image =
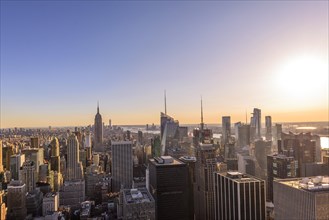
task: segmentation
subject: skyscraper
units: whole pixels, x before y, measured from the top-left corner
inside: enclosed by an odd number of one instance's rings
[[[186,164],[187,164],[188,169],[189,173],[188,178],[189,176],[188,182],[188,186],[189,190],[188,195],[189,193],[189,201],[188,199],[189,207],[189,219],[193,220],[194,218],[194,193],[195,175],[195,170],[196,158],[194,157],[187,156],[183,156],[178,159],[180,160]]]
[[[301,219],[306,220],[310,220],[315,219],[322,220],[329,219],[329,176],[321,176],[319,177],[303,178],[299,178],[279,180],[274,180],[274,211],[276,220],[299,220]]]
[[[279,153],[290,154],[289,156],[293,156],[298,162],[298,175],[300,178],[303,164],[308,163],[312,163],[316,161],[317,152],[320,151],[320,145],[314,139],[318,137],[317,135],[313,135],[310,133],[305,133],[295,134],[291,133],[287,134],[285,133],[281,133],[281,145],[278,146],[278,149]]]
[[[265,116],[265,120],[266,134],[266,140],[271,141],[272,139],[272,120],[271,116]]]
[[[100,113],[99,112],[99,104],[97,107],[97,114],[95,115],[94,126],[94,145],[95,149],[100,150],[102,151],[103,137],[103,128],[102,117]]]
[[[169,156],[161,156],[149,160],[149,189],[155,201],[156,205],[156,209],[155,213],[158,220],[167,220],[176,219],[185,220],[189,219],[189,213],[188,174],[188,169],[186,164]]]
[[[31,148],[39,148],[40,144],[39,138],[37,137],[31,137],[30,141],[31,139]]]
[[[267,156],[267,200],[269,201],[273,201],[273,182],[275,178],[282,179],[288,178],[297,177],[297,173],[298,163],[293,157],[289,157],[285,155],[277,154],[273,154],[275,155],[271,155]]]
[[[60,170],[60,161],[59,146],[59,142],[57,138],[55,137],[54,137],[50,144],[51,146],[51,170],[59,172]]]
[[[20,171],[20,179],[26,186],[26,191],[28,192],[32,192],[35,188],[36,181],[37,179],[37,175],[34,161],[31,161],[29,160],[24,162],[21,170]]]
[[[255,177],[237,172],[214,173],[215,201],[215,218],[213,219],[220,220],[233,219],[240,220],[244,219],[257,220],[261,220],[265,219],[266,214],[265,209],[265,182],[262,180]]]
[[[112,141],[111,145],[112,151],[112,182],[113,184],[112,191],[117,192],[119,192],[122,185],[125,189],[130,188],[131,188],[133,179],[133,163],[132,142],[130,141],[120,141],[116,142]]]
[[[19,172],[20,168],[23,164],[25,161],[25,155],[23,154],[15,154],[17,155],[12,155],[10,158],[10,166],[11,178],[15,180],[18,180],[19,178]]]
[[[245,124],[241,124],[237,126],[238,134],[237,146],[242,147],[249,146],[250,144],[250,140],[251,136],[250,134],[251,130],[250,125]]]
[[[2,140],[0,140],[0,173],[3,172],[3,162],[2,153],[3,149]]]
[[[255,125],[256,131],[255,135],[256,139],[260,139],[261,137],[261,110],[257,108],[254,108],[253,113],[253,124]]]
[[[213,179],[214,177],[213,173],[217,171],[217,162],[216,158],[215,147],[211,144],[206,144],[200,143],[196,150],[196,155],[195,174],[196,182],[194,192],[194,198],[195,206],[194,204],[195,214],[195,220],[211,220],[215,218],[214,207],[214,192],[213,183],[214,183]]]
[[[8,205],[7,214],[7,218],[8,220],[13,219],[13,220],[20,219],[25,219],[26,215],[27,215],[26,202],[26,185],[20,181],[14,180],[12,181],[11,181],[7,188],[8,192],[7,197],[7,207]]]
[[[82,179],[82,165],[80,161],[79,163],[79,143],[77,138],[76,135],[72,134],[71,134],[68,139],[67,154],[67,159],[66,176],[65,180],[73,180]]]
[[[169,147],[173,146],[173,144],[176,140],[177,143],[179,139],[179,122],[165,113],[161,112],[160,123],[161,123],[160,127],[161,127],[160,133],[161,131],[161,155],[165,155],[166,153],[166,149]]]
[[[228,143],[229,138],[231,135],[231,120],[230,116],[223,116],[222,119],[222,139],[224,144]]]

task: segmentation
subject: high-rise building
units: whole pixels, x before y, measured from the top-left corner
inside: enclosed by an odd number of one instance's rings
[[[302,165],[301,176],[299,177],[319,176],[329,176],[329,164],[325,163],[313,162],[315,163],[305,163]]]
[[[84,148],[91,148],[92,147],[91,136],[90,132],[88,131],[87,131],[84,137]]]
[[[261,110],[257,108],[254,108],[253,113],[253,121],[256,129],[255,138],[257,139],[261,139]]]
[[[267,158],[267,200],[269,201],[273,201],[273,182],[275,178],[281,179],[297,177],[298,162],[292,157],[280,154],[275,154],[273,155],[268,155]]]
[[[26,186],[26,191],[29,192],[33,191],[34,190],[36,185],[37,175],[34,161],[31,161],[29,160],[24,162],[22,167],[20,170],[20,179]]]
[[[0,220],[5,220],[6,218],[7,210],[6,205],[4,201],[4,192],[2,189],[0,192]]]
[[[281,136],[282,140],[278,142],[282,144],[279,144],[278,149],[279,153],[282,153],[289,156],[293,156],[298,162],[298,177],[302,176],[301,172],[303,164],[308,163],[312,163],[317,161],[317,154],[320,154],[320,144],[316,140],[319,136],[308,133],[292,134],[294,133],[285,134],[287,133],[281,133],[282,137]]]
[[[271,116],[265,116],[265,121],[266,133],[265,137],[266,135],[266,140],[271,141],[272,139],[272,120]]]
[[[235,171],[230,172],[214,173],[215,202],[215,218],[213,219],[220,220],[233,219],[240,220],[244,219],[257,220],[261,220],[265,219],[266,214],[265,207],[265,181],[252,176],[240,173]]]
[[[201,143],[212,143],[212,130],[207,128],[205,128],[205,124],[203,118],[203,106],[202,97],[201,100],[201,120],[199,128],[194,129],[193,132],[193,145],[195,149]]]
[[[83,177],[83,171],[81,162],[79,160],[79,144],[76,135],[72,134],[71,134],[68,139],[67,154],[67,163],[65,180],[73,180],[82,179]]]
[[[99,104],[97,107],[97,114],[95,115],[94,126],[94,148],[98,150],[101,150],[103,142],[103,128],[102,117],[100,113],[99,112]]]
[[[54,137],[50,143],[51,149],[51,155],[54,156],[59,156],[59,142],[57,137]]]
[[[167,220],[176,219],[185,220],[189,219],[189,203],[186,201],[189,201],[188,186],[188,169],[186,164],[169,156],[161,156],[149,160],[149,189],[156,203],[155,207],[156,207],[155,213],[158,220]]]
[[[281,140],[282,126],[282,124],[275,124],[275,126],[273,128],[273,145],[277,147],[278,147],[278,141]]]
[[[155,220],[155,202],[153,198],[146,188],[139,188],[137,189],[125,189],[121,190],[118,208],[118,217],[124,220],[141,219]]]
[[[238,135],[237,146],[242,147],[249,146],[250,144],[250,125],[244,124],[242,124],[236,128],[238,128]]]
[[[25,161],[25,155],[23,154],[15,154],[17,155],[12,155],[10,158],[10,165],[11,179],[18,180],[19,178],[19,172],[20,168],[23,164]]]
[[[60,172],[60,161],[59,146],[59,142],[57,138],[55,137],[54,137],[50,144],[51,148],[51,170],[55,171]]]
[[[57,192],[50,192],[52,193],[47,193],[43,198],[42,210],[43,216],[45,216],[52,213],[53,212],[57,211],[59,206],[59,197]]]
[[[267,155],[270,155],[272,152],[271,148],[272,144],[272,141],[268,141],[258,140],[259,141],[255,141],[255,146],[254,155],[256,159],[261,170],[264,174],[265,175],[267,167]]]
[[[318,176],[320,177],[303,178],[299,178],[279,180],[274,180],[274,211],[276,220],[301,220],[299,219],[308,220],[317,219],[322,220],[329,219],[329,176]]]
[[[151,153],[152,157],[157,157],[161,156],[161,141],[159,136],[158,135],[154,136],[151,140]]]
[[[26,194],[26,201],[27,215],[32,215],[32,217],[42,216],[42,204],[43,194],[40,189],[39,187],[34,190]]]
[[[229,139],[229,138],[231,135],[231,120],[230,116],[223,116],[222,119],[222,139],[224,144],[228,143]]]
[[[161,155],[165,155],[166,153],[166,148],[173,146],[173,145],[175,141],[178,142],[179,136],[179,122],[165,113],[161,112],[160,122],[161,130],[160,128],[161,140]]]
[[[180,160],[186,164],[187,164],[188,169],[189,173],[188,186],[189,190],[188,195],[189,193],[189,199],[188,201],[190,209],[189,210],[189,219],[194,219],[194,187],[196,179],[195,176],[195,170],[196,158],[194,157],[187,156],[183,156],[178,159]]]
[[[7,207],[8,205],[7,212],[7,219],[9,220],[14,219],[12,220],[21,219],[25,219],[25,218],[27,214],[26,203],[26,185],[20,181],[16,180],[12,180],[8,186],[7,191],[8,189],[7,198]]]
[[[25,160],[30,160],[35,162],[36,172],[39,173],[39,166],[43,164],[44,162],[44,149],[42,148],[30,148],[32,149],[28,149],[22,150],[22,152],[25,156]]]
[[[3,149],[2,140],[0,140],[0,173],[3,172],[3,158],[2,153]]]
[[[60,205],[68,205],[73,206],[78,205],[85,200],[85,182],[84,180],[80,180],[76,179],[78,180],[73,180],[65,181],[59,192],[59,197]]]
[[[131,187],[133,179],[133,163],[132,142],[130,141],[122,141],[114,142],[114,140],[111,144],[112,152],[112,173],[113,189],[111,189],[115,192],[119,192],[121,188],[122,187],[126,189]]]
[[[31,148],[39,148],[40,144],[39,138],[37,137],[31,137],[30,141],[31,139]]]
[[[194,191],[194,198],[195,206],[194,204],[195,216],[196,220],[202,219],[203,220],[211,220],[215,218],[214,207],[214,193],[213,182],[214,184],[213,177],[214,177],[213,173],[217,171],[217,167],[216,152],[215,147],[211,144],[204,144],[200,143],[200,144],[196,149],[196,154],[195,175],[196,181]]]

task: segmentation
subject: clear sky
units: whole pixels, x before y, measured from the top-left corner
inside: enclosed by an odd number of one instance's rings
[[[272,115],[273,122],[294,121],[328,121],[328,1],[162,1],[158,2],[142,1],[6,1],[1,0],[1,127],[15,127],[86,125],[93,124],[98,99],[100,103],[100,111],[106,124],[111,117],[113,124],[134,124],[159,123],[160,111],[164,111],[163,94],[166,88],[168,113],[182,123],[198,123],[200,119],[200,95],[203,97],[205,123],[220,123],[222,115],[231,115],[233,122],[244,120],[246,109],[250,113],[254,107],[262,109],[262,115]]]

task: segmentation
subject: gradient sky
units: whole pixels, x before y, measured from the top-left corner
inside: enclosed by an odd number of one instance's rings
[[[294,121],[328,121],[328,1],[181,1],[141,2],[129,1],[1,1],[1,127],[16,127],[88,125],[93,123],[97,103],[99,99],[101,113],[106,124],[111,117],[113,124],[134,124],[159,123],[159,111],[164,111],[163,94],[166,88],[168,113],[182,123],[198,123],[200,119],[200,97],[202,94],[204,106],[204,119],[206,123],[220,123],[222,115],[231,115],[233,122],[245,119],[245,111],[251,112],[254,107],[262,108],[262,115],[272,115],[273,122]],[[282,69],[295,70],[295,62],[305,73],[299,78]],[[326,74],[320,77],[316,73],[319,65]],[[311,59],[310,69],[303,67]]]

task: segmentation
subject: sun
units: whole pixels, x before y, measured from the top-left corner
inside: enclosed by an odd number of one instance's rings
[[[317,57],[308,55],[304,55],[302,56],[298,56],[284,63],[279,69],[277,73],[277,86],[281,94],[286,98],[301,101],[309,102],[321,99],[322,100],[327,97],[328,89],[328,61],[326,61]]]

